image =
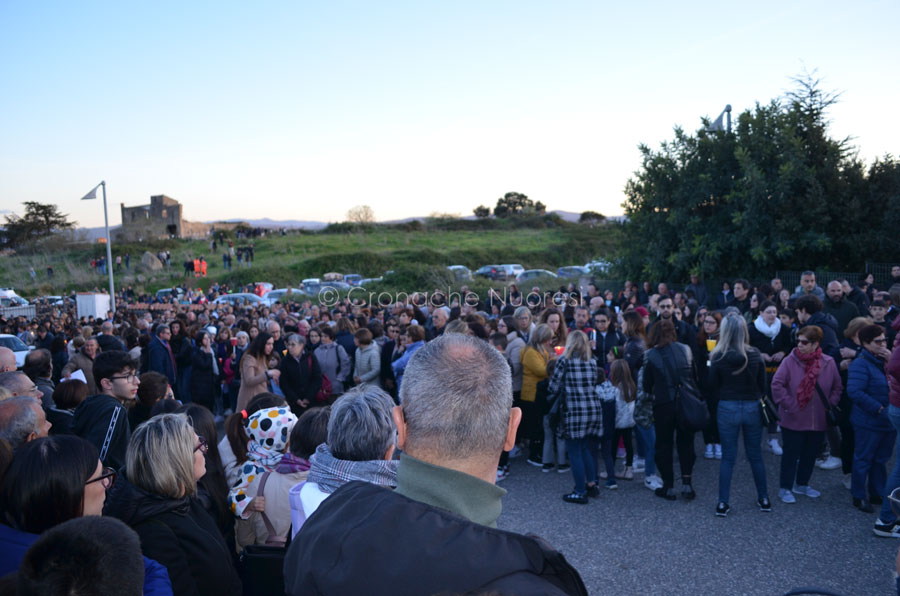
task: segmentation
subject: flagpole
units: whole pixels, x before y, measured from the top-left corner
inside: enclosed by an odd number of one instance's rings
[[[105,181],[100,181],[103,188],[103,196],[104,214],[106,238],[107,265],[109,280],[109,288],[111,311],[115,316],[116,308],[116,301],[114,288],[113,267],[111,252],[111,240],[109,231],[107,207],[106,194],[106,186]]]

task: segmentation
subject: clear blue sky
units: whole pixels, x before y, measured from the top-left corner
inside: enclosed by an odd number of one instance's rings
[[[0,0],[0,211],[19,211],[24,199],[55,203],[85,226],[102,225],[102,205],[77,200],[103,178],[108,184],[112,224],[119,224],[119,203],[142,205],[155,193],[180,199],[187,219],[259,218],[339,221],[354,205],[369,204],[380,221],[437,212],[469,215],[478,204],[492,205],[506,191],[522,192],[554,209],[620,214],[624,184],[640,163],[638,143],[654,146],[671,137],[675,124],[695,131],[702,115],[715,118],[728,102],[739,112],[781,95],[804,68],[817,69],[825,88],[845,93],[831,113],[834,137],[852,136],[863,160],[898,151],[900,2],[619,3],[494,1],[420,2],[39,2]]]

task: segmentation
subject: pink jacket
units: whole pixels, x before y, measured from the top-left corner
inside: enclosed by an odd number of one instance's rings
[[[781,363],[772,380],[771,388],[773,400],[779,407],[780,426],[795,431],[827,431],[827,424],[824,405],[817,391],[815,391],[806,406],[801,409],[797,401],[797,390],[805,374],[804,364],[791,352]],[[836,405],[839,401],[843,388],[838,369],[833,359],[823,353],[822,367],[817,382],[831,405]]]

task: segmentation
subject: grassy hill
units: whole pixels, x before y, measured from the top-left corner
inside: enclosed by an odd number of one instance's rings
[[[569,223],[549,217],[518,224],[530,227],[516,227],[510,222],[488,220],[484,221],[442,220],[394,225],[375,225],[362,228],[339,224],[317,232],[292,232],[284,236],[276,234],[252,240],[256,256],[251,268],[239,267],[235,258],[232,272],[224,271],[222,263],[222,248],[212,254],[208,241],[159,241],[133,245],[113,245],[113,257],[131,253],[131,271],[115,272],[116,288],[130,284],[138,291],[152,291],[184,281],[192,286],[207,287],[213,280],[233,285],[267,280],[279,287],[298,284],[304,277],[317,277],[327,272],[358,273],[366,277],[378,277],[391,268],[398,273],[389,289],[410,291],[434,288],[426,285],[446,281],[443,268],[449,265],[465,265],[472,269],[488,264],[520,263],[527,268],[555,269],[562,265],[582,264],[594,258],[610,258],[617,253],[620,232],[617,225],[593,227]],[[0,286],[12,286],[24,297],[88,290],[107,285],[107,278],[91,271],[90,258],[105,256],[105,245],[72,245],[53,237],[30,253],[0,258]],[[172,268],[152,272],[140,266],[141,256],[147,249],[154,254],[164,247],[172,252]],[[207,279],[184,278],[182,262],[196,255],[204,255],[209,264]],[[49,283],[45,271],[48,264],[54,268],[54,279]],[[37,272],[37,282],[33,283],[28,273],[31,266]],[[235,245],[242,245],[252,241],[240,240]]]

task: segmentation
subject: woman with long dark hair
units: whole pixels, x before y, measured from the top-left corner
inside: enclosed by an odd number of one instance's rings
[[[205,329],[199,329],[195,338],[196,346],[193,351],[192,368],[190,383],[190,393],[192,401],[205,407],[211,412],[214,410],[216,398],[219,392],[219,384],[220,372],[212,336]]]
[[[652,396],[656,435],[655,453],[656,463],[664,485],[654,491],[657,496],[669,500],[676,500],[677,496],[674,490],[673,461],[674,450],[677,446],[681,471],[682,487],[681,493],[683,498],[692,499],[697,496],[692,483],[692,473],[695,460],[694,444],[694,432],[676,424],[676,410],[673,396],[677,384],[696,386],[696,377],[691,349],[683,344],[678,343],[674,325],[671,320],[663,319],[656,322],[651,328],[648,340],[649,349],[644,356],[643,392]]]
[[[694,347],[694,358],[698,371],[698,386],[707,404],[710,414],[710,419],[707,427],[702,430],[705,446],[704,459],[722,459],[722,447],[718,430],[717,413],[718,398],[709,386],[709,378],[708,374],[710,354],[718,343],[722,318],[721,313],[715,311],[706,313],[699,322],[701,329],[697,336],[697,341]]]
[[[266,332],[261,331],[252,341],[243,355],[239,364],[241,375],[241,383],[236,407],[238,411],[245,409],[250,400],[256,395],[270,391],[267,384],[270,379],[279,379],[280,371],[276,369],[271,371],[268,367],[268,361],[274,350],[274,339]]]

